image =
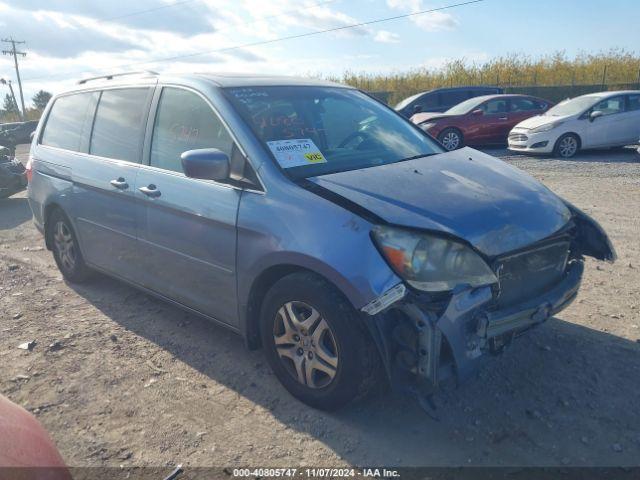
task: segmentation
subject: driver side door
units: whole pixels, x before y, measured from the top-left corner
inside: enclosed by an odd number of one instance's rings
[[[601,101],[596,104],[584,114],[585,120],[588,124],[586,126],[587,133],[584,137],[583,142],[583,147],[601,147],[618,144],[624,140],[624,126],[625,118],[624,114],[625,106],[625,98],[621,95],[608,98]],[[589,118],[590,114],[595,111],[602,111],[602,116],[595,118],[592,122]]]

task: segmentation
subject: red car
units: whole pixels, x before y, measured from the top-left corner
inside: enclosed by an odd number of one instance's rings
[[[475,145],[502,144],[506,143],[508,134],[515,125],[527,118],[541,114],[554,104],[546,100],[526,95],[512,94],[500,94],[475,97],[458,104],[443,113],[418,113],[412,116],[411,120],[439,141],[448,150],[454,150],[465,145]]]

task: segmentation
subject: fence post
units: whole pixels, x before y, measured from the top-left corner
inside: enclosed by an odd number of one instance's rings
[[[607,68],[607,64],[604,65],[604,66],[602,78],[602,87],[604,90],[606,80]]]
[[[640,67],[638,70],[638,74],[637,81],[638,88],[640,88]]]

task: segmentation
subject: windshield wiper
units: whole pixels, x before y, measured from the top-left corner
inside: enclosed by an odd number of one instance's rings
[[[432,152],[430,153],[422,154],[409,157],[399,160],[396,162],[408,161],[422,158],[435,155],[438,153],[436,152]]]

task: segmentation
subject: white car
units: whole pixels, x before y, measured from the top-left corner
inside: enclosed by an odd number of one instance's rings
[[[522,121],[511,130],[508,136],[508,148],[513,151],[532,153],[553,153],[564,158],[571,158],[581,149],[613,147],[635,144],[640,136],[640,90],[593,93],[566,100],[553,107],[543,114]]]

